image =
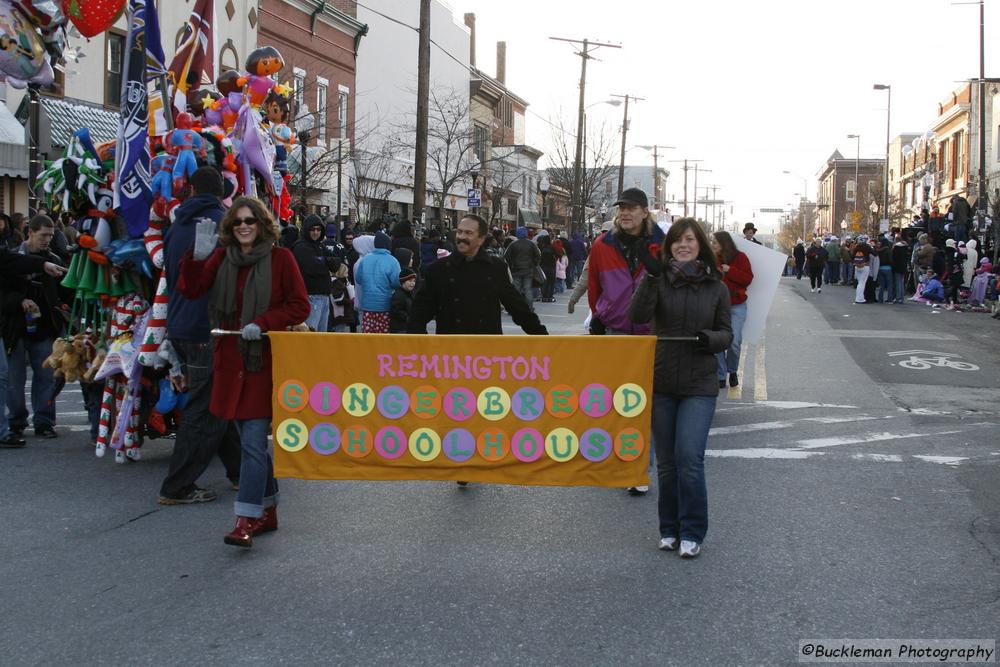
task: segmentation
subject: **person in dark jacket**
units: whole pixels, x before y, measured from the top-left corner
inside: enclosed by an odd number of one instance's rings
[[[339,268],[342,260],[330,253],[324,242],[325,225],[319,215],[311,214],[304,221],[303,235],[293,248],[293,254],[303,278],[310,301],[310,313],[305,322],[312,331],[326,332],[330,313],[330,300],[332,276]]]
[[[43,273],[54,278],[62,276],[66,269],[55,263],[47,261],[44,257],[14,253],[4,246],[0,246],[0,295],[0,304],[6,301],[8,284],[12,279],[16,279],[28,274]],[[18,435],[10,432],[5,408],[0,410],[0,448],[20,448],[26,445],[23,435]],[[0,397],[6,397],[8,376],[7,357],[6,353],[0,353]],[[5,325],[3,311],[0,307],[0,350],[7,350],[2,335]],[[23,312],[14,315],[23,319]]]
[[[895,236],[895,241],[891,249],[891,257],[890,261],[893,279],[892,302],[898,304],[902,304],[905,296],[905,287],[906,279],[909,273],[908,261],[911,255],[910,249],[900,233]]]
[[[43,367],[43,362],[51,354],[55,339],[63,334],[66,321],[61,311],[63,304],[71,302],[73,295],[71,291],[61,288],[57,280],[43,272],[18,277],[9,282],[3,305],[4,317],[3,337],[9,372],[7,392],[5,397],[11,434],[19,438],[27,427],[29,416],[25,393],[28,365],[32,368],[31,410],[35,436],[55,439],[56,398],[64,383],[55,378],[53,369]],[[46,215],[35,215],[26,227],[27,239],[18,249],[19,254],[37,256],[50,263],[61,264],[60,258],[48,248],[55,232],[54,222]]]
[[[196,483],[217,454],[225,467],[227,477],[234,486],[239,483],[241,459],[239,437],[234,425],[211,414],[209,404],[213,389],[213,346],[210,336],[207,297],[189,298],[182,295],[178,287],[181,259],[193,248],[197,223],[207,220],[218,224],[225,212],[220,199],[223,192],[222,176],[215,167],[205,166],[196,170],[189,180],[195,193],[176,208],[173,222],[164,236],[164,268],[167,278],[168,297],[167,336],[181,360],[182,375],[177,390],[187,390],[187,400],[183,408],[167,475],[161,484],[157,500],[162,506],[213,501],[217,496],[215,491],[198,487]]]
[[[814,237],[810,246],[806,252],[806,265],[810,278],[811,292],[821,292],[823,276],[828,256],[828,253],[821,243],[821,239]]]
[[[393,226],[390,234],[391,240],[391,252],[395,255],[397,250],[403,248],[411,251],[413,258],[414,264],[411,268],[418,274],[420,274],[421,244],[414,238],[411,221],[405,219],[398,222]]]
[[[892,249],[891,244],[886,237],[879,237],[876,248],[876,252],[879,262],[879,266],[878,273],[876,277],[877,283],[877,303],[885,303],[887,297],[889,303],[893,302],[892,271],[891,259],[892,253]]]
[[[400,247],[392,251],[392,253],[399,263],[401,269],[414,269],[413,263],[415,255],[407,248]]]
[[[533,280],[536,268],[540,265],[541,257],[539,246],[527,238],[527,227],[518,227],[515,231],[516,240],[508,245],[504,253],[504,258],[509,268],[515,288],[521,293],[529,308],[534,311]]]
[[[573,285],[579,280],[583,271],[583,266],[587,258],[588,251],[585,243],[579,232],[573,232],[568,247],[569,269],[567,273],[567,288],[572,289]]]
[[[408,322],[413,300],[413,292],[416,286],[417,276],[412,269],[404,267],[400,272],[399,277],[400,286],[394,290],[390,304],[390,318],[389,333],[406,333]]]
[[[421,240],[419,246],[420,265],[425,273],[430,265],[437,261],[437,251],[442,247],[440,235],[440,230],[436,228],[431,228]]]
[[[409,333],[426,333],[428,321],[436,320],[436,334],[502,334],[500,304],[526,333],[536,335],[547,335],[547,330],[510,281],[510,275],[504,262],[488,256],[482,249],[488,230],[487,222],[478,215],[468,214],[460,221],[456,238],[457,251],[427,267],[424,278],[424,283],[416,292],[407,329]]]
[[[556,277],[557,254],[554,248],[549,234],[537,236],[537,242],[540,255],[540,260],[539,265],[545,276],[545,282],[542,288],[542,302],[546,303],[550,303],[555,301],[553,294]]]
[[[732,340],[729,290],[721,280],[709,241],[697,221],[692,218],[682,218],[673,224],[666,236],[659,259],[653,257],[645,243],[638,250],[646,271],[630,302],[627,315],[635,323],[654,323],[657,337],[690,337],[698,342],[658,341],[655,358],[652,406],[652,439],[655,447],[659,482],[658,511],[661,550],[680,550],[681,557],[698,557],[708,526],[708,505],[704,466],[704,453],[718,395],[716,354],[728,348]]]
[[[805,250],[804,241],[799,238],[793,250],[793,254],[795,265],[796,279],[801,281],[805,259]]]

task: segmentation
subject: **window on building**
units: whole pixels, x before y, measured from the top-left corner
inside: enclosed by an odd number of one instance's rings
[[[848,180],[846,183],[846,192],[845,197],[848,202],[856,203],[856,182],[853,180]]]
[[[529,180],[527,175],[522,174],[522,178],[521,191],[522,192],[521,199],[523,205],[528,207],[529,203]]]
[[[346,139],[348,136],[349,114],[349,89],[343,86],[339,86],[338,109],[338,135],[340,139]]]
[[[297,118],[305,102],[304,92],[305,84],[305,71],[295,67],[294,71],[293,82],[294,116]]]
[[[230,71],[239,69],[240,65],[239,56],[230,38],[220,50],[219,59],[219,70],[220,74]]]
[[[480,164],[486,161],[488,134],[487,128],[477,124],[474,127],[474,150],[476,158]]]
[[[606,180],[604,184],[605,196],[611,196],[612,190],[612,184],[610,180]]]
[[[965,145],[965,134],[962,130],[955,134],[953,139],[954,143],[955,160],[954,161],[956,175],[956,179],[960,180],[964,178],[966,174]]]
[[[105,86],[105,105],[117,107],[120,105],[121,96],[122,74],[125,44],[125,34],[118,32],[108,31],[106,35],[106,63]]]
[[[507,214],[510,216],[517,216],[517,199],[512,197],[507,197]]]
[[[941,143],[938,157],[941,167],[943,182],[949,190],[953,187],[953,177],[951,169],[951,148],[949,144],[950,140],[946,140]]]
[[[323,80],[318,80],[317,85],[317,134],[318,138],[321,142],[326,140],[327,118],[327,102],[328,86]]]

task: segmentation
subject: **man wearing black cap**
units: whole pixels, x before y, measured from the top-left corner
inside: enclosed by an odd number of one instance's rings
[[[744,238],[747,240],[762,246],[762,243],[755,238],[757,230],[752,222],[750,223],[746,223],[743,230]]]
[[[622,192],[617,202],[618,211],[610,230],[595,240],[589,256],[588,297],[592,314],[591,333],[630,334],[647,334],[650,326],[633,324],[626,313],[637,285],[641,281],[645,271],[643,263],[639,259],[641,245],[657,246],[649,252],[657,257],[664,235],[649,212],[647,195],[640,188],[629,188]]]
[[[303,229],[304,235],[294,244],[293,253],[303,278],[311,305],[310,314],[306,322],[312,331],[325,332],[327,328],[330,309],[330,298],[332,282],[332,276],[339,268],[341,260],[333,255],[324,243],[325,224],[318,214],[310,214],[304,221]]]

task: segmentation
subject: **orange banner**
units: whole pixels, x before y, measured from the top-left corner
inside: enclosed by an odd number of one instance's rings
[[[444,480],[531,485],[575,485],[623,487],[647,484],[652,375],[655,338],[606,336],[461,336],[292,333],[269,333],[273,356],[273,412],[275,476],[309,479]]]

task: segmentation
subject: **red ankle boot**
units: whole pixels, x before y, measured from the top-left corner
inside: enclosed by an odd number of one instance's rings
[[[232,531],[225,535],[224,540],[225,544],[247,548],[252,547],[253,525],[257,519],[241,516],[237,516],[236,524]]]
[[[259,518],[253,520],[252,529],[252,535],[255,536],[265,533],[278,530],[278,524],[275,505],[264,508],[264,514]]]

